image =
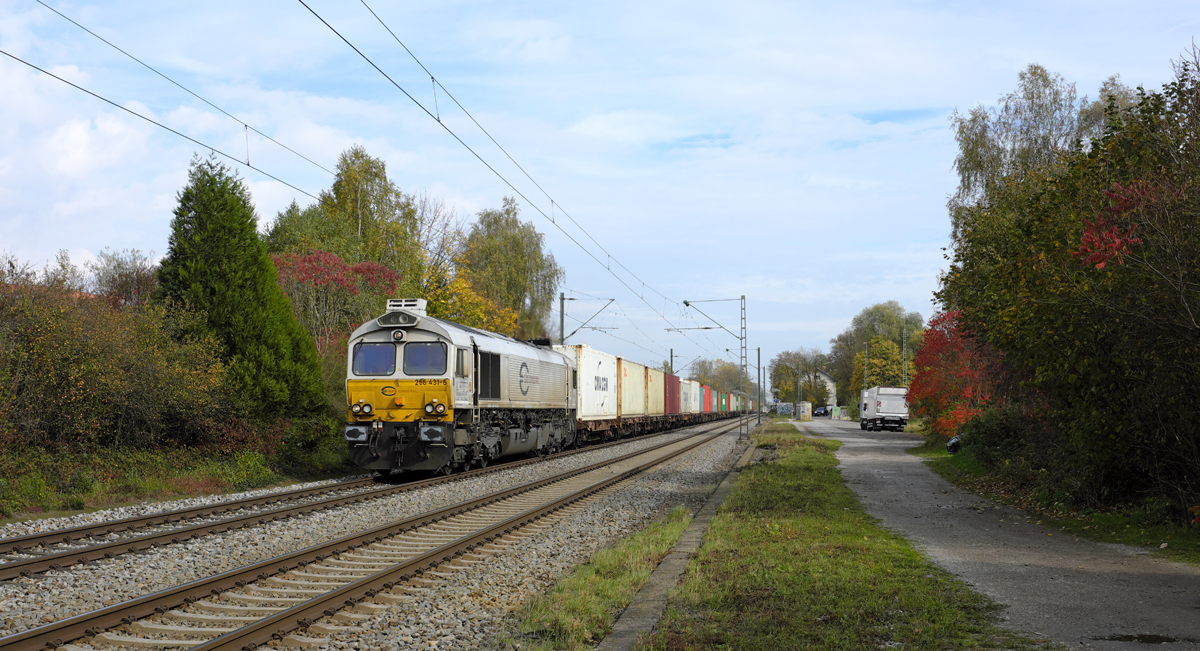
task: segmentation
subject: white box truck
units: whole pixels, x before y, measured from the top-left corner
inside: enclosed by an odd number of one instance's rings
[[[903,431],[907,423],[908,417],[907,393],[908,389],[904,387],[893,387],[877,386],[862,391],[860,415],[860,429],[871,431],[880,431],[885,429],[895,431]]]

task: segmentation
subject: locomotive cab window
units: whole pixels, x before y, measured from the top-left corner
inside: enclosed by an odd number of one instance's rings
[[[391,375],[395,372],[396,364],[396,356],[395,345],[391,343],[369,343],[361,342],[355,345],[353,353],[353,371],[355,375],[365,376],[378,375]]]
[[[455,371],[455,375],[458,377],[468,377],[469,375],[467,361],[467,350],[462,348],[456,348]]]
[[[404,345],[403,366],[404,374],[409,376],[420,375],[444,375],[447,367],[447,346],[441,342],[410,342]]]

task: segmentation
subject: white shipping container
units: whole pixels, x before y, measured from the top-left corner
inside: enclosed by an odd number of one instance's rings
[[[692,389],[690,380],[681,379],[680,384],[680,413],[685,414],[692,413]]]
[[[660,416],[665,414],[665,381],[664,372],[647,366],[646,371],[646,400],[647,414],[653,416]]]
[[[577,418],[584,421],[616,419],[618,412],[618,398],[617,357],[595,349],[586,344],[578,345],[554,346],[554,350],[575,358],[577,372]]]
[[[685,410],[685,413],[701,413],[703,410],[703,403],[702,405],[703,393],[702,386],[698,381],[686,380],[686,384],[690,387],[691,401],[689,408]]]
[[[618,383],[618,415],[622,418],[631,418],[646,416],[646,366],[617,357]]]

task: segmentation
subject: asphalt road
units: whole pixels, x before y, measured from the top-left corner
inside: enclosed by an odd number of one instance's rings
[[[884,526],[905,536],[939,565],[1007,608],[1001,613],[1006,627],[1082,649],[1162,649],[1200,651],[1200,569],[1154,557],[1146,549],[1081,540],[1062,531],[1037,525],[1037,518],[955,488],[903,449],[921,444],[919,439],[904,433],[861,431],[857,422],[818,420],[801,424],[815,435],[840,440],[840,470],[868,513],[882,521]]]

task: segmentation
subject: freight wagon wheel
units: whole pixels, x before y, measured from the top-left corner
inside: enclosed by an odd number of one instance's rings
[[[453,473],[453,469],[452,465],[448,463],[436,471],[434,475],[440,475],[449,476]]]

